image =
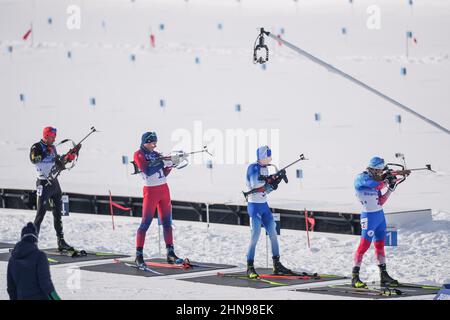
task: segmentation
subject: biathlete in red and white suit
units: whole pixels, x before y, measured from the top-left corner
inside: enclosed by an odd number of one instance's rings
[[[357,176],[354,183],[356,195],[362,206],[362,210],[360,219],[361,223],[361,236],[359,245],[354,256],[354,264],[352,272],[352,286],[356,288],[367,288],[367,284],[361,281],[359,277],[360,268],[364,255],[371,245],[374,241],[375,253],[380,271],[380,284],[384,286],[394,286],[398,285],[398,281],[390,277],[386,270],[386,262],[384,249],[386,233],[386,222],[384,212],[382,207],[396,187],[396,177],[391,175],[384,176],[385,163],[383,159],[379,157],[373,157],[370,161],[367,170]],[[389,189],[383,194],[381,190],[385,188]]]
[[[166,179],[174,164],[171,160],[163,160],[161,154],[154,150],[157,144],[157,137],[155,132],[145,132],[142,136],[140,149],[134,153],[134,161],[141,172],[140,173],[144,181],[143,196],[142,221],[137,231],[136,240],[136,264],[139,268],[146,265],[143,256],[143,251],[146,233],[151,224],[157,208],[163,229],[164,240],[167,248],[167,261],[174,264],[179,258],[175,255],[173,243],[172,226],[172,208],[169,188]]]

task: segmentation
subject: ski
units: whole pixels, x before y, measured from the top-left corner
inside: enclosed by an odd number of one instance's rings
[[[211,268],[211,266],[202,264],[193,263],[187,258],[182,259],[180,258],[175,261],[175,263],[155,262],[150,261],[146,263],[151,266],[160,267],[164,267],[178,269],[186,269],[195,267],[204,268]]]
[[[115,253],[111,253],[97,252],[93,252],[95,253],[90,253],[88,254],[93,254],[97,256],[117,256],[117,254]]]
[[[84,250],[63,250],[61,251],[58,250],[54,251],[44,251],[49,254],[68,256],[74,258],[87,256],[89,254]]]
[[[382,286],[390,289],[395,288],[415,288],[422,289],[435,290],[439,290],[442,288],[435,286],[427,285],[413,284],[403,283],[399,283],[399,284],[394,286],[392,285]],[[374,282],[372,282],[372,284],[377,284]]]
[[[168,268],[175,269],[187,269],[191,267],[186,265],[180,264],[174,264],[164,263],[148,261],[146,263],[147,266],[152,267]]]
[[[344,287],[341,285],[329,285],[328,287],[335,289],[341,289],[347,291],[347,293],[365,293],[374,295],[389,296],[395,296],[402,295],[405,293],[404,292],[398,289],[392,288],[379,288],[381,289],[375,288],[354,288],[350,286],[346,287]]]
[[[367,296],[380,296],[384,295],[379,292],[375,292],[364,289],[358,291],[354,290],[344,289],[338,289],[337,292],[348,294],[357,294]],[[313,292],[331,292],[331,290],[324,288],[307,288],[306,290]]]
[[[277,279],[296,280],[306,280],[317,279],[321,279],[320,276],[316,275],[317,276],[309,275],[284,275],[264,274],[259,274],[260,278],[263,279]]]
[[[218,272],[217,275],[223,277],[228,277],[245,280],[252,281],[268,283],[268,284],[278,286],[286,286],[289,284],[284,283],[276,282],[265,279],[259,278],[250,278],[244,275],[228,274]]]
[[[142,271],[147,272],[153,273],[159,275],[166,275],[162,273],[161,273],[146,266],[144,266],[140,267],[134,264],[128,263],[124,263],[126,266],[134,268]]]

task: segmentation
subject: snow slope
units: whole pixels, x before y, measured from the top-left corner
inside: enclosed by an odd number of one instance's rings
[[[94,124],[101,132],[84,143],[79,164],[71,173],[61,175],[63,189],[70,192],[106,194],[109,188],[116,195],[141,196],[140,178],[131,176],[121,161],[122,154],[130,157],[138,147],[142,131],[157,130],[160,139],[159,150],[169,152],[172,148],[197,149],[207,143],[214,152],[214,168],[212,173],[204,165],[208,157],[196,158],[193,165],[170,175],[172,199],[217,203],[242,204],[246,164],[253,161],[256,144],[244,139],[242,149],[221,143],[228,130],[277,130],[271,139],[258,139],[259,144],[268,142],[274,147],[275,161],[282,166],[304,153],[311,159],[289,170],[291,182],[271,195],[271,203],[275,207],[358,212],[352,188],[354,176],[364,169],[369,158],[378,154],[393,162],[395,152],[404,152],[411,167],[432,163],[438,173],[421,172],[413,175],[398,190],[386,206],[387,211],[428,208],[450,211],[450,138],[444,134],[373,95],[332,74],[273,42],[268,42],[271,49],[271,60],[265,71],[251,63],[253,42],[261,25],[278,34],[283,27],[286,39],[315,54],[446,126],[450,126],[449,93],[450,3],[440,0],[416,1],[412,10],[405,1],[357,1],[352,5],[345,1],[306,0],[296,4],[287,0],[205,1],[201,0],[141,1],[70,1],[66,0],[16,1],[0,0],[0,170],[0,187],[34,189],[33,169],[27,155],[30,145],[39,139],[43,125],[55,125],[59,130],[59,139],[70,137],[77,140]],[[81,7],[81,30],[69,30],[66,26],[67,8],[72,3]],[[381,10],[381,30],[369,30],[366,26],[368,5],[377,4]],[[410,44],[409,57],[405,56],[405,30],[412,30],[419,44]],[[21,40],[32,20],[34,28],[33,46]],[[301,182],[295,178],[295,168],[304,169],[304,178]],[[149,48],[149,32],[156,36],[156,48]],[[241,163],[236,160],[226,163],[226,156],[243,156]],[[400,128],[393,120],[398,113],[404,118]],[[320,125],[314,121],[315,112],[320,112],[323,119]],[[400,67],[408,67],[408,76],[400,76]],[[242,113],[234,112],[235,104],[242,104]],[[25,94],[26,102],[19,102],[19,93]],[[88,105],[91,97],[96,99],[96,107]],[[160,99],[166,100],[166,108],[160,108]],[[340,31],[344,26],[349,31],[345,37]],[[6,50],[11,44],[14,49],[12,55]],[[135,62],[130,61],[130,54],[135,54]],[[72,60],[66,57],[70,49]]]
[[[81,289],[68,289],[68,284],[73,266],[51,266],[52,276],[58,291],[64,299],[255,299],[334,299],[330,296],[289,292],[286,288],[264,289],[246,289],[193,283],[175,280],[173,276],[162,279],[104,274],[93,272],[81,271]],[[450,214],[443,212],[433,214],[433,221],[421,226],[410,224],[399,230],[399,247],[386,247],[388,267],[391,274],[405,282],[438,285],[450,282],[450,253],[448,247],[450,243]],[[307,249],[305,233],[301,231],[283,230],[280,239],[280,248],[283,262],[289,267],[299,270],[334,274],[349,275],[352,267],[352,256],[359,240],[358,236],[310,233],[312,250]],[[174,240],[178,254],[199,261],[232,264],[242,268],[245,262],[246,247],[249,239],[249,227],[211,224],[208,231],[205,223],[181,221],[175,221]],[[116,217],[116,230],[112,230],[111,217],[85,214],[74,214],[64,218],[66,238],[72,245],[91,250],[115,252],[134,255],[134,238],[140,219],[128,217]],[[0,209],[0,242],[16,242],[23,224],[34,218],[34,212],[26,210]],[[41,230],[40,248],[54,247],[56,240],[53,230],[51,214],[47,214]],[[361,276],[365,279],[375,281],[379,278],[372,247],[364,260]],[[158,257],[157,224],[153,224],[147,234],[145,251],[148,257]],[[7,299],[6,288],[6,262],[0,262],[0,299]],[[256,265],[262,267],[266,266],[265,241],[261,235],[256,257]]]

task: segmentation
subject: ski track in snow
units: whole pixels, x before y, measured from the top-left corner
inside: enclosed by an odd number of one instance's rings
[[[279,290],[273,295],[264,290],[246,289],[198,284],[170,279],[142,278],[138,277],[81,271],[81,290],[68,290],[67,283],[70,276],[71,265],[52,267],[52,274],[55,285],[65,299],[197,299],[207,297],[211,299],[304,299],[325,298],[330,299],[334,297],[320,296]],[[450,253],[448,248],[450,240],[450,214],[443,212],[433,213],[433,221],[424,225],[411,224],[399,230],[399,247],[386,247],[388,269],[391,274],[405,282],[436,285],[450,282]],[[358,236],[310,232],[312,250],[307,249],[305,231],[283,230],[279,240],[282,260],[285,265],[296,270],[343,275],[350,276],[353,253],[359,241]],[[195,261],[230,264],[244,268],[246,250],[250,235],[249,227],[228,225],[212,224],[208,233],[205,223],[185,221],[174,221],[174,240],[176,251],[180,256],[186,256]],[[73,214],[69,217],[64,217],[64,229],[68,242],[76,247],[95,251],[120,253],[133,256],[135,235],[140,219],[120,216],[115,217],[116,231],[112,230],[111,217],[102,215]],[[34,218],[34,211],[24,210],[0,209],[0,242],[16,242],[21,229],[26,222]],[[41,248],[54,247],[56,243],[50,211],[44,220],[39,244]],[[372,247],[366,255],[361,274],[364,279],[371,281],[378,281],[378,270]],[[158,238],[157,225],[154,220],[146,238],[145,254],[149,257],[158,257]],[[263,268],[266,264],[265,241],[263,234],[257,248],[256,265]],[[0,288],[6,288],[6,262],[0,262]],[[0,299],[7,299],[6,290],[1,290]]]

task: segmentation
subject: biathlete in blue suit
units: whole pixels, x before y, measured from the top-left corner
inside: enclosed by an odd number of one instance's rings
[[[272,159],[271,154],[271,149],[267,146],[263,146],[257,149],[257,161],[249,166],[247,170],[246,180],[248,189],[256,191],[248,195],[248,212],[251,222],[251,239],[247,254],[247,276],[253,279],[259,277],[254,267],[254,262],[255,250],[261,231],[261,224],[265,228],[270,238],[273,260],[273,274],[293,274],[293,272],[282,265],[280,261],[279,247],[277,239],[276,224],[267,202],[267,194],[278,188],[278,185],[286,174],[286,172],[281,172],[276,175],[269,175],[268,167]]]

